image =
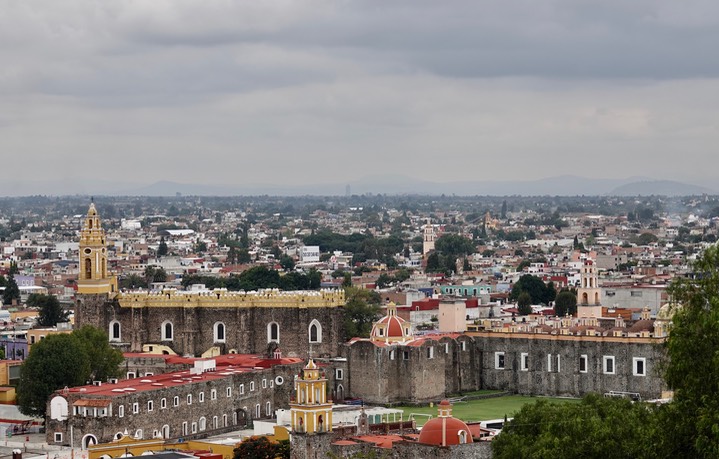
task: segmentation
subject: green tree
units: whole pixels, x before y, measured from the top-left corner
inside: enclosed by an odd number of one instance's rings
[[[17,390],[17,399],[19,410],[24,414],[29,416],[44,417],[48,398],[55,391],[67,386],[76,386],[86,384],[90,371],[90,364],[84,347],[76,337],[70,334],[58,334],[48,336],[44,339],[34,344],[28,357],[21,365],[20,378]]]
[[[44,416],[47,399],[53,392],[66,386],[71,387],[85,384],[94,379],[101,380],[117,376],[120,371],[119,366],[123,359],[122,353],[109,345],[108,338],[103,331],[87,325],[69,334],[58,334],[50,336],[33,345],[31,353],[21,366],[20,379],[18,386],[18,405],[21,412],[27,415]]]
[[[565,459],[610,457],[615,458],[647,458],[661,456],[662,452],[655,444],[654,433],[656,422],[653,407],[640,403],[633,403],[627,399],[605,398],[594,393],[584,397],[580,403],[553,403],[541,400],[523,407],[492,442],[494,459],[541,458]],[[684,453],[673,457],[694,457]]]
[[[250,263],[252,260],[251,256],[248,250],[243,248],[244,249],[239,249],[237,255],[237,262],[243,264]]]
[[[466,237],[454,234],[445,234],[437,239],[435,243],[435,249],[445,255],[455,259],[459,257],[463,257],[467,255],[475,252],[475,247],[472,241]]]
[[[65,322],[68,317],[68,312],[63,309],[57,298],[53,295],[38,294],[34,293],[29,296],[27,302],[28,306],[39,308],[39,316],[37,322],[38,326],[49,327],[53,327],[59,322]]]
[[[347,302],[344,308],[344,321],[345,335],[347,339],[355,337],[369,337],[373,324],[378,318],[381,310],[380,306],[381,298],[376,292],[360,288],[350,287],[346,287],[345,292]]]
[[[280,256],[279,261],[280,264],[285,271],[289,271],[293,270],[295,266],[295,262],[293,258],[288,255],[284,254]]]
[[[676,457],[719,457],[719,263],[719,247],[715,245],[705,250],[693,265],[694,277],[690,278],[677,277],[668,289],[675,309],[672,328],[667,341],[667,363],[665,369],[665,380],[674,391],[674,400],[661,411],[662,420],[667,423],[666,434],[661,447]]]
[[[510,299],[517,300],[522,292],[526,292],[530,295],[532,303],[537,304],[541,303],[548,304],[553,299],[556,294],[553,287],[549,287],[539,278],[530,274],[526,274],[521,276],[519,280],[513,285],[510,296]]]
[[[165,236],[161,236],[157,252],[158,257],[166,256],[168,253],[168,247],[164,237]]]
[[[518,310],[520,315],[526,315],[531,314],[532,310],[531,306],[532,302],[531,296],[524,290],[518,297],[517,303],[518,305]]]
[[[568,312],[568,314],[572,315],[576,314],[577,310],[577,299],[576,294],[568,290],[563,290],[557,294],[554,305],[555,314],[558,316],[565,316]]]
[[[14,273],[11,271],[8,276],[7,280],[6,287],[3,293],[3,303],[7,305],[12,304],[13,300],[20,300],[20,292],[17,283],[14,278]]]
[[[261,436],[253,436],[244,440],[233,450],[234,454],[233,459],[290,459],[290,447],[288,439],[277,442],[270,442],[267,437]]]

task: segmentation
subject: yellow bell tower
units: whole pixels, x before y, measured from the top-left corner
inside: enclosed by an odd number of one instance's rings
[[[290,402],[291,419],[293,432],[312,434],[332,431],[332,401],[326,398],[327,379],[321,373],[311,358],[308,363],[302,371],[301,375],[295,382],[296,398]]]
[[[108,275],[107,264],[107,254],[105,233],[101,226],[95,205],[91,203],[80,234],[79,251],[79,261],[78,294],[108,294],[117,292],[117,278]]]

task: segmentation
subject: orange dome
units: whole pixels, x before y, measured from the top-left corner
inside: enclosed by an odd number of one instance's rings
[[[371,339],[375,341],[395,342],[404,341],[411,338],[411,328],[404,319],[398,316],[395,303],[389,303],[387,309],[387,314],[374,324],[371,331]]]
[[[473,442],[471,433],[467,425],[461,420],[451,417],[437,417],[427,422],[421,429],[418,441],[421,443],[441,446],[456,445],[463,443],[469,443]]]

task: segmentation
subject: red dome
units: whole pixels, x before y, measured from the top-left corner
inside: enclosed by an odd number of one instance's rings
[[[403,325],[405,321],[403,319],[396,316],[385,316],[378,322],[381,324],[387,324],[387,337],[403,337]]]
[[[464,431],[464,443],[469,443],[473,442],[472,436],[469,427],[462,421],[452,417],[437,417],[427,422],[421,429],[418,441],[425,444],[444,446],[460,444],[460,433]]]

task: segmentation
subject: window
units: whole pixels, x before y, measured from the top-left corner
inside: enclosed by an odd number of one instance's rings
[[[273,342],[279,343],[280,341],[279,326],[276,322],[272,322],[268,324],[267,329],[267,341],[268,343]]]
[[[175,396],[173,399],[173,406],[175,407],[179,406],[179,396]]]
[[[633,375],[636,376],[646,376],[646,358],[633,358]]]
[[[216,400],[217,398],[217,393],[216,389],[212,389],[211,392],[211,400]]]
[[[118,417],[124,417],[124,405],[119,405],[118,408]]]
[[[262,389],[267,388],[267,381],[268,380],[264,379],[262,381]]]
[[[403,360],[409,360],[410,356],[410,355],[409,351],[405,350],[404,352],[403,350]]]
[[[128,373],[126,375],[127,379],[132,379],[136,377],[136,373],[134,372],[126,372]]]
[[[173,326],[172,322],[168,321],[164,321],[166,322],[163,322],[161,327],[162,335],[162,340],[165,341],[172,341],[173,339]]]
[[[118,321],[114,320],[110,322],[109,329],[109,340],[113,342],[117,342],[121,340],[121,325]]]
[[[200,403],[204,402],[204,392],[200,392],[198,395],[198,398]]]
[[[249,391],[251,392],[255,390],[255,384],[253,380],[251,383],[250,381],[249,387]]]
[[[206,428],[206,419],[205,417],[201,417],[199,420],[199,429],[200,431],[204,431]]]
[[[579,372],[582,373],[587,373],[588,371],[588,356],[586,355],[580,355],[579,364]]]
[[[559,354],[557,354],[556,357],[556,372],[560,372],[561,370],[561,358]]]
[[[322,328],[320,323],[316,319],[311,322],[309,329],[309,343],[322,343]]]
[[[547,357],[547,370],[548,372],[552,372],[553,364],[552,354],[548,354]]]
[[[528,353],[521,353],[520,358],[520,370],[523,371],[528,371],[529,368],[528,363]]]
[[[162,409],[166,409],[167,407],[167,402],[166,398],[162,398],[160,404],[160,408]]]
[[[266,403],[266,416],[270,417],[272,415],[271,404],[268,400]]]
[[[460,430],[458,434],[459,436],[459,442],[460,444],[464,444],[467,443],[467,432],[464,430]]]
[[[148,401],[147,404],[147,411],[149,412],[153,411],[154,407],[154,402],[152,401]]]
[[[133,403],[132,408],[133,415],[134,414],[138,414],[139,412],[139,403]]]
[[[444,343],[445,350],[445,354],[448,354],[449,352],[449,343]]]
[[[243,395],[245,391],[244,390],[244,384],[240,384],[239,389],[240,395]]]
[[[231,397],[232,395],[232,389],[231,387],[227,387],[226,389],[226,393],[227,397]]]
[[[261,416],[261,408],[260,404],[256,404],[255,408],[255,412],[256,418],[260,418]]]
[[[182,434],[184,435],[188,435],[188,422],[183,422],[182,427]]]
[[[197,427],[198,427],[196,422],[193,422],[191,425],[191,433],[197,433]]]
[[[461,345],[461,349],[462,351],[466,351],[466,341],[462,341]]]
[[[434,348],[435,347],[431,346],[426,349],[427,358],[429,359],[433,359],[434,357]]]
[[[378,328],[378,333],[380,337],[384,336],[384,328]]]
[[[390,360],[395,360],[395,350],[390,350],[389,352],[389,356]]]
[[[187,397],[187,405],[191,405],[192,403],[192,394],[188,394]]]
[[[343,378],[343,369],[339,368],[338,367],[335,371],[335,379],[340,380],[344,379]]]
[[[497,369],[501,370],[505,369],[505,356],[504,352],[495,352],[495,369]]]
[[[62,442],[63,438],[63,436],[62,432],[55,432],[54,435],[54,441],[57,443]]]
[[[225,334],[225,330],[226,331],[224,323],[220,322],[216,322],[214,325],[214,341],[217,342],[223,343],[226,341]]]
[[[615,374],[615,357],[613,356],[603,356],[603,370],[604,374]]]
[[[631,291],[630,294],[631,297],[642,297],[642,291]]]

